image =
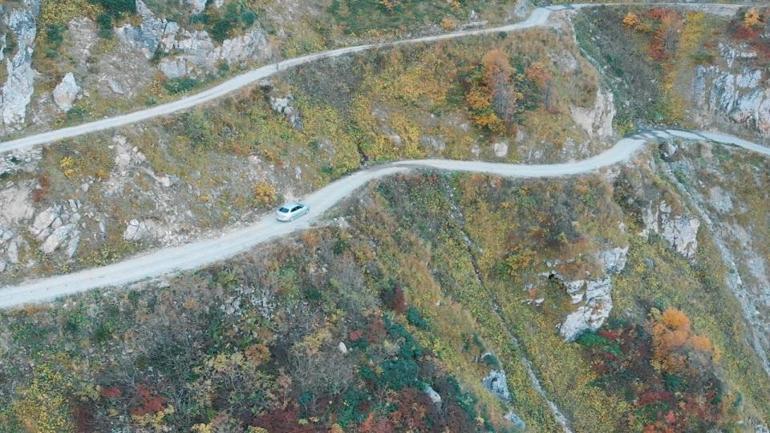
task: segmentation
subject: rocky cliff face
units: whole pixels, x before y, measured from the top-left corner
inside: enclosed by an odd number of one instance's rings
[[[586,131],[590,137],[597,137],[602,139],[606,139],[613,136],[613,122],[616,112],[613,94],[599,86],[597,91],[594,106],[590,108],[576,107],[571,107],[570,113],[573,121]]]
[[[561,281],[572,299],[572,304],[578,305],[577,309],[568,315],[560,327],[560,333],[565,340],[573,341],[582,333],[588,330],[594,331],[600,328],[609,316],[613,306],[611,294],[612,290],[612,275],[622,272],[626,265],[628,250],[628,246],[609,249],[596,254],[596,259],[602,268],[603,274],[598,279],[566,281]]]
[[[13,35],[1,35],[4,47],[12,37],[16,44],[15,52],[5,59],[5,65],[7,77],[0,90],[0,133],[5,133],[19,128],[25,121],[27,109],[34,90],[35,71],[32,67],[32,57],[36,32],[36,23],[40,8],[40,0],[25,0],[22,7],[10,7],[5,11],[0,8],[0,19]]]
[[[643,215],[643,220],[645,227],[642,233],[643,236],[648,236],[652,233],[656,233],[666,240],[672,248],[686,258],[690,259],[694,258],[697,250],[697,236],[700,225],[700,221],[696,218],[674,212],[669,204],[662,200],[658,205],[647,209]]]
[[[136,0],[137,18],[123,21],[114,31],[117,44],[111,44],[96,52],[93,48],[100,44],[96,23],[90,18],[83,16],[72,19],[66,26],[60,52],[46,61],[56,65],[56,70],[36,71],[33,66],[33,54],[39,41],[36,37],[41,0],[25,0],[17,4],[0,6],[0,61],[5,71],[0,72],[0,136],[23,129],[33,123],[39,127],[43,127],[71,109],[79,99],[85,99],[88,104],[95,104],[94,97],[107,98],[115,97],[132,98],[142,93],[151,83],[159,78],[202,77],[217,73],[223,66],[234,67],[251,62],[262,62],[273,57],[274,49],[267,37],[267,33],[256,24],[239,35],[217,43],[205,30],[187,29],[185,25],[158,15],[143,0]],[[203,11],[206,1],[191,0],[186,3],[194,11]],[[160,59],[157,63],[150,60],[154,58]],[[218,1],[210,6],[217,7]]]
[[[713,120],[736,127],[743,128],[765,138],[770,137],[770,84],[767,69],[757,64],[758,53],[746,44],[719,43],[720,60],[711,65],[700,65],[695,68],[692,87],[695,107],[701,110],[696,120],[704,126]]]
[[[150,59],[157,55],[164,56],[157,67],[168,78],[177,78],[192,75],[198,75],[214,72],[221,64],[234,65],[251,60],[264,60],[270,57],[272,51],[265,32],[257,27],[240,36],[225,40],[220,44],[215,43],[206,31],[186,30],[177,23],[155,15],[142,0],[136,0],[137,12],[141,19],[141,25],[126,24],[115,30],[121,42],[142,52],[146,58]],[[195,10],[201,9],[199,3],[193,2]]]

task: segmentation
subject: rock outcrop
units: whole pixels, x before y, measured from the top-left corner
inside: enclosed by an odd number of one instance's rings
[[[20,183],[17,185],[11,185],[0,191],[0,272],[6,271],[10,265],[16,265],[19,261],[19,252],[25,244],[24,240],[17,231],[17,226],[30,219],[34,213],[34,209],[31,202],[30,197],[32,189],[32,184],[28,183]]]
[[[271,96],[270,99],[271,108],[275,111],[284,115],[291,125],[296,129],[302,129],[302,121],[298,110],[293,105],[293,95],[287,95],[282,97]]]
[[[4,225],[8,227],[18,224],[30,219],[34,213],[34,208],[30,199],[33,185],[28,182],[20,182],[16,184],[10,184],[4,189],[0,191],[0,225]]]
[[[81,90],[76,81],[73,74],[71,73],[67,73],[59,85],[57,85],[53,92],[53,97],[54,101],[61,111],[67,112],[71,109]]]
[[[573,121],[586,131],[589,136],[599,138],[607,138],[613,136],[613,129],[612,125],[616,111],[613,94],[609,91],[606,91],[600,87],[597,90],[595,102],[593,107],[589,109],[581,107],[570,107],[570,113]]]
[[[46,209],[38,213],[28,231],[39,241],[42,242],[39,249],[45,254],[51,254],[57,251],[63,251],[68,258],[72,258],[75,254],[79,245],[80,239],[80,235],[79,224],[81,217],[79,212],[80,208],[80,202],[74,200],[70,200],[63,204],[57,204]]]
[[[147,59],[152,59],[157,53],[168,54],[159,63],[158,68],[168,78],[177,78],[215,72],[221,64],[234,65],[250,60],[266,59],[272,55],[266,32],[258,28],[251,28],[242,35],[224,41],[218,46],[206,31],[191,31],[181,28],[178,23],[156,16],[142,0],[136,0],[137,13],[141,19],[141,24],[137,27],[131,24],[126,24],[116,29],[117,36],[124,44],[142,52]],[[196,14],[205,8],[206,2],[198,0],[187,0]]]
[[[27,108],[33,96],[35,71],[32,67],[32,57],[36,32],[36,23],[40,8],[40,0],[25,0],[22,6],[9,8],[7,15],[2,17],[5,24],[13,31],[16,44],[16,50],[12,57],[5,59],[6,63],[7,78],[0,91],[0,110],[2,125],[0,132],[18,129],[25,123]]]
[[[426,394],[433,404],[440,407],[442,403],[442,399],[439,393],[434,390],[430,385],[425,385],[424,390],[425,394]]]
[[[156,239],[163,236],[165,229],[156,222],[148,219],[142,220],[132,219],[134,220],[129,221],[123,234],[123,239],[127,241],[147,241]]]
[[[500,370],[491,370],[487,376],[482,381],[483,386],[493,394],[506,402],[511,400],[511,396],[507,382],[507,378],[504,371]]]
[[[177,78],[185,76],[192,76],[203,73],[216,71],[221,64],[236,65],[251,60],[261,60],[268,59],[271,55],[272,51],[267,39],[267,35],[262,29],[252,29],[240,36],[226,40],[218,47],[205,31],[191,31],[183,30],[178,33],[177,38],[168,51],[181,54],[163,58],[158,66],[167,78]]]
[[[8,267],[10,265],[18,264],[19,258],[19,252],[24,242],[22,238],[16,232],[11,229],[0,226],[0,273],[4,272]]]
[[[733,46],[720,42],[719,49],[722,62],[718,64],[696,66],[692,89],[696,107],[703,111],[701,123],[708,123],[710,116],[737,124],[750,130],[758,132],[761,136],[770,137],[770,90],[766,73],[763,68],[755,67],[753,60],[758,56],[754,50],[746,46]]]
[[[137,13],[141,19],[141,23],[138,28],[130,24],[123,25],[115,30],[117,37],[124,43],[142,51],[147,59],[151,59],[159,49],[163,51],[167,51],[174,45],[174,41],[180,28],[177,23],[161,18],[156,17],[154,13],[150,10],[142,0],[136,0]]]
[[[613,306],[611,294],[612,290],[612,275],[622,272],[626,265],[628,251],[628,247],[619,247],[599,252],[596,256],[597,262],[601,264],[605,276],[594,280],[562,281],[572,299],[572,304],[581,304],[578,308],[567,316],[560,327],[560,334],[566,341],[573,341],[581,334],[588,330],[594,331],[601,327],[609,316]]]
[[[670,205],[662,200],[657,207],[650,208],[645,211],[642,218],[645,226],[642,235],[647,236],[651,233],[656,233],[666,240],[673,249],[686,258],[693,259],[697,251],[698,244],[697,239],[697,235],[700,225],[700,221],[696,218],[685,215],[675,215]]]
[[[499,158],[503,158],[507,156],[509,147],[508,143],[504,141],[500,142],[498,142],[493,144],[493,149],[495,156]]]

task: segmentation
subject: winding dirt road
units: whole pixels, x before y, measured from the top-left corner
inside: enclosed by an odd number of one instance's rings
[[[267,215],[248,227],[226,231],[219,236],[195,241],[185,245],[148,252],[111,265],[25,282],[18,285],[0,288],[0,308],[10,308],[27,304],[44,302],[102,287],[116,287],[195,269],[228,259],[274,239],[309,229],[330,209],[370,181],[418,169],[440,170],[483,173],[512,178],[552,178],[590,173],[612,165],[629,161],[644,146],[659,139],[705,140],[738,147],[770,157],[770,149],[736,137],[715,132],[668,130],[654,130],[621,139],[614,146],[598,155],[580,161],[543,165],[530,165],[434,159],[401,161],[362,170],[334,182],[309,195],[305,201],[311,208],[311,215],[289,224],[277,222],[272,215]],[[291,59],[264,66],[235,77],[209,89],[179,100],[144,110],[0,143],[0,152],[21,151],[37,146],[108,129],[115,128],[178,112],[216,99],[294,66],[372,49],[418,43],[424,43],[467,36],[522,30],[546,25],[552,11],[597,5],[579,5],[536,8],[525,21],[501,27],[465,31],[380,44],[370,44],[332,50]],[[568,420],[555,404],[549,400],[526,356],[526,366],[534,387],[546,402],[565,433],[571,433]],[[734,13],[740,5],[701,4],[679,6],[696,8],[722,15]]]
[[[24,137],[0,143],[0,152],[18,151],[53,142],[132,124],[186,110],[227,95],[269,77],[294,67],[318,61],[369,50],[422,43],[428,43],[464,37],[498,33],[506,33],[547,26],[551,13],[562,10],[601,6],[602,4],[581,4],[559,5],[535,8],[526,20],[512,24],[489,28],[467,30],[390,42],[367,44],[330,50],[289,59],[266,65],[234,77],[211,88],[175,101],[159,105],[154,107],[78,125]],[[736,12],[742,5],[734,4],[704,3],[696,4],[655,3],[655,5],[675,5],[679,7],[696,9],[719,15],[729,15]]]
[[[198,268],[227,259],[251,249],[257,245],[310,228],[313,223],[319,221],[323,214],[370,181],[416,169],[428,169],[491,174],[511,178],[551,178],[590,173],[615,164],[627,161],[648,143],[658,139],[675,138],[690,140],[706,140],[738,147],[765,155],[770,157],[770,149],[730,135],[710,132],[692,132],[676,130],[656,130],[621,139],[611,148],[591,158],[574,162],[540,165],[529,165],[434,159],[402,161],[362,170],[334,182],[316,191],[307,197],[305,201],[311,208],[310,215],[292,223],[280,223],[275,220],[272,214],[264,216],[256,223],[247,227],[229,231],[218,237],[200,240],[177,247],[166,248],[133,257],[115,264],[27,282],[14,286],[0,288],[0,308],[7,308],[25,304],[49,301],[59,297],[102,287],[119,286]]]
[[[736,146],[770,156],[770,149],[732,136],[709,132],[691,132],[672,130],[661,130],[643,133],[622,139],[605,152],[582,161],[545,165],[529,165],[447,160],[417,160],[396,162],[363,170],[338,180],[311,194],[305,201],[313,208],[310,216],[290,224],[277,223],[269,214],[251,226],[225,232],[219,237],[200,240],[181,246],[162,249],[139,255],[111,265],[22,283],[18,285],[0,288],[0,308],[47,301],[60,297],[102,287],[119,286],[205,266],[234,256],[262,243],[309,228],[322,214],[369,181],[418,168],[493,174],[506,177],[531,178],[549,178],[587,173],[628,160],[648,142],[658,137],[675,137],[697,140],[708,140]],[[425,43],[468,36],[517,31],[548,25],[548,20],[552,12],[567,9],[576,9],[597,5],[575,4],[563,6],[552,6],[534,9],[527,19],[518,23],[492,28],[469,30],[393,42],[361,45],[331,50],[290,59],[264,66],[235,77],[205,91],[168,103],[140,111],[0,143],[0,152],[17,151],[99,131],[123,126],[185,110],[223,96],[292,67],[320,60],[372,49],[409,44]],[[695,7],[719,14],[734,13],[739,5],[700,4],[678,6]]]
[[[135,112],[47,132],[28,136],[0,143],[0,152],[4,152],[28,149],[35,146],[137,123],[188,109],[219,98],[253,84],[263,79],[297,66],[322,60],[374,49],[421,43],[427,43],[469,36],[518,31],[546,25],[551,12],[568,8],[577,8],[582,5],[554,6],[534,9],[526,20],[513,24],[491,28],[468,30],[391,42],[361,45],[330,50],[289,59],[266,65],[237,76],[211,88],[178,100]]]

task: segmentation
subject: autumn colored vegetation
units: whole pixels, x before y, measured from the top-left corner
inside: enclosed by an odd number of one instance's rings
[[[548,397],[568,414],[574,431],[702,431],[713,427],[729,430],[743,412],[762,405],[766,383],[757,378],[756,390],[724,379],[724,371],[736,373],[734,348],[712,336],[737,328],[668,308],[635,316],[632,311],[654,295],[675,296],[681,289],[706,310],[715,302],[721,318],[733,314],[721,304],[718,289],[679,281],[673,293],[644,272],[644,259],[656,260],[655,277],[674,259],[638,240],[631,245],[627,282],[618,281],[612,295],[620,313],[632,312],[627,322],[614,319],[596,333],[585,333],[577,344],[564,342],[554,328],[573,307],[563,289],[541,273],[552,269],[567,276],[596,272],[590,258],[606,239],[620,236],[617,221],[623,217],[605,181],[600,176],[546,181],[510,181],[483,175],[432,174],[401,176],[369,186],[360,199],[343,206],[346,226],[317,228],[226,263],[171,280],[168,286],[145,290],[94,293],[51,306],[1,313],[2,335],[0,377],[17,379],[0,381],[0,424],[13,432],[188,431],[198,433],[453,431],[516,432],[514,424],[503,418],[510,410],[526,423],[526,431],[549,432],[559,428],[541,396],[535,391],[523,360],[530,362]],[[511,401],[503,401],[484,388],[481,381],[494,368],[507,374]],[[681,279],[691,278],[685,261],[675,263]],[[441,403],[432,401],[428,386],[441,397]],[[539,307],[526,301],[544,298]]]
[[[716,373],[717,355],[710,340],[693,332],[689,319],[683,311],[673,308],[668,308],[661,312],[655,309],[651,309],[649,322],[643,325],[618,322],[601,329],[597,333],[590,332],[582,335],[577,341],[586,349],[586,354],[597,376],[595,384],[611,393],[622,396],[630,403],[633,409],[624,420],[619,430],[642,431],[646,433],[663,433],[705,431],[719,427],[729,422],[731,397],[725,394],[724,386]]]
[[[730,23],[729,34],[737,40],[746,42],[761,56],[761,60],[767,65],[770,60],[770,37],[768,37],[768,29],[770,26],[770,20],[767,19],[770,17],[770,9],[752,7],[745,10],[742,14],[738,14]]]
[[[693,70],[696,66],[712,63],[718,54],[717,50],[719,33],[711,28],[725,28],[726,21],[701,11],[690,11],[668,6],[659,6],[650,8],[631,8],[627,9],[599,8],[589,11],[575,21],[579,41],[592,57],[607,66],[607,71],[621,79],[613,88],[616,97],[628,102],[625,106],[619,105],[616,123],[623,124],[628,128],[637,121],[667,124],[687,122],[688,94],[682,90],[687,87]]]
[[[27,347],[30,363],[14,357],[13,365],[24,370],[25,381],[13,391],[15,397],[0,409],[0,431],[43,433],[103,432],[120,425],[139,431],[282,433],[345,431],[368,433],[403,431],[440,433],[451,427],[463,432],[486,431],[493,421],[477,395],[478,384],[463,384],[443,365],[435,352],[416,337],[416,333],[432,333],[432,322],[410,300],[399,279],[364,276],[363,269],[379,272],[365,243],[345,241],[346,236],[329,230],[307,236],[307,247],[279,248],[252,265],[235,268],[224,266],[203,271],[189,283],[206,289],[184,295],[127,292],[107,301],[95,316],[86,311],[88,299],[71,308],[33,309],[18,313],[12,332]],[[66,339],[90,346],[89,353],[65,350]],[[428,386],[442,397],[440,402],[433,402],[425,391]]]
[[[541,91],[550,80],[550,75],[543,63],[534,63],[530,65],[523,71],[518,71],[511,63],[511,58],[500,49],[492,49],[484,54],[479,65],[467,75],[464,81],[465,85],[465,100],[472,119],[475,125],[493,134],[510,134],[515,132],[517,118],[524,110],[536,107],[543,100]]]

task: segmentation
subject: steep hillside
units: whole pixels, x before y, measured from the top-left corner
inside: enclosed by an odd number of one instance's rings
[[[250,68],[282,59],[334,47],[518,21],[528,12],[526,7],[499,1],[424,2],[420,1],[355,1],[341,0],[313,2],[290,0],[14,0],[0,5],[0,59],[7,67],[0,71],[0,137],[76,123],[150,106],[175,98],[180,94],[200,89]]]
[[[667,164],[655,152],[636,163],[600,175],[553,181],[510,181],[479,175],[416,174],[376,183],[336,213],[333,226],[315,229],[216,267],[133,290],[97,293],[2,314],[2,424],[30,431],[97,431],[126,428],[148,431],[266,431],[442,431],[448,424],[462,431],[560,431],[556,413],[564,416],[572,431],[702,431],[712,428],[745,432],[769,422],[770,380],[751,344],[752,331],[731,291],[716,236],[694,222],[699,211],[660,170]],[[758,205],[728,183],[719,186],[746,215],[766,215]],[[725,150],[704,144],[678,154],[679,162],[705,151],[715,154],[704,169],[717,170]],[[768,163],[737,155],[748,175]],[[766,226],[751,226],[758,236],[768,236]]]
[[[487,175],[413,170],[367,184],[308,228],[207,268],[0,312],[0,433],[190,432],[195,433],[594,432],[770,432],[770,160],[746,150],[704,141],[658,140],[617,165],[580,176],[514,180]],[[298,198],[358,170],[397,160],[436,158],[541,164],[583,160],[611,147],[623,135],[652,126],[722,129],[764,144],[770,134],[770,9],[690,5],[686,7],[605,6],[554,12],[544,28],[369,51],[303,65],[220,100],[178,114],[25,151],[0,154],[0,285],[119,261],[131,255],[186,242],[257,221],[281,201]],[[5,136],[74,123],[174,99],[257,64],[329,47],[508,22],[526,12],[528,2],[381,0],[209,0],[14,0],[0,4],[0,109]]]
[[[596,87],[597,77],[591,65],[581,59],[567,22],[557,16],[554,28],[390,49],[308,64],[220,102],[172,117],[87,136],[30,151],[0,155],[0,202],[4,211],[0,212],[0,282],[112,262],[129,254],[157,246],[177,244],[219,228],[253,221],[283,198],[300,196],[359,168],[391,160],[430,157],[531,162],[554,162],[585,158],[611,146],[613,109],[606,93]]]
[[[687,127],[714,127],[766,141],[770,135],[770,100],[767,95],[768,79],[767,67],[770,61],[770,10],[761,7],[743,8],[736,15],[729,11],[724,16],[668,7],[646,8],[606,7],[585,9],[575,19],[577,37],[583,50],[602,70],[619,103],[617,121],[619,127],[628,130],[641,126],[678,124]]]

